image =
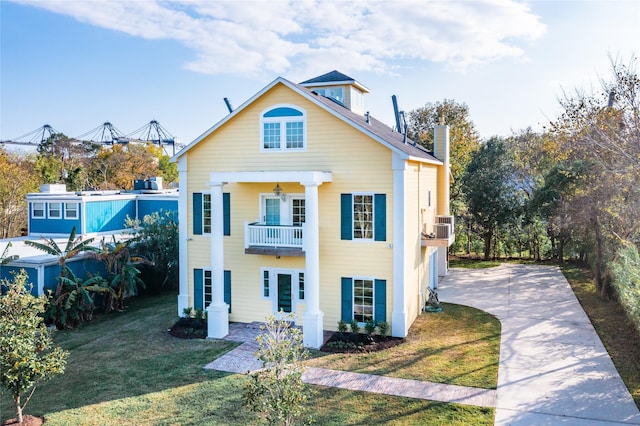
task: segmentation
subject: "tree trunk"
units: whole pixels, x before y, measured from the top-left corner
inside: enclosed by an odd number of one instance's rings
[[[472,222],[468,221],[467,226],[467,257],[470,258],[471,256],[471,246],[472,248],[471,239],[471,223]]]
[[[21,403],[20,399],[20,395],[19,394],[16,396],[14,396],[14,400],[16,412],[16,419],[18,424],[21,424],[23,421],[23,416]]]
[[[564,257],[564,246],[565,240],[563,237],[559,237],[558,240],[558,259],[559,263],[563,263]]]
[[[594,228],[596,244],[596,258],[595,269],[596,290],[598,294],[602,294],[603,290],[602,271],[602,238],[598,216],[593,216],[592,223]]]
[[[486,261],[490,260],[491,250],[491,246],[493,234],[493,233],[492,229],[488,230],[484,233],[484,260]]]

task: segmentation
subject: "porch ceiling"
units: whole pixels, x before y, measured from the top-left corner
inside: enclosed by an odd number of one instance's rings
[[[263,183],[276,182],[310,184],[315,184],[319,185],[323,183],[332,181],[332,173],[324,171],[257,171],[255,172],[211,172],[210,177],[212,183]]]

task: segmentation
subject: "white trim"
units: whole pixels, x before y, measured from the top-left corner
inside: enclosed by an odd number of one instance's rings
[[[275,316],[278,312],[279,294],[278,279],[278,275],[289,275],[291,278],[291,312],[297,316],[299,314],[297,305],[300,303],[305,303],[305,300],[299,298],[299,273],[305,274],[304,270],[298,269],[266,267],[262,267],[260,270],[260,280],[261,284],[260,289],[261,299],[271,301],[272,308],[272,312]],[[269,297],[264,297],[264,273],[267,272],[269,277]]]
[[[376,321],[375,320],[375,307],[376,303],[375,284],[376,278],[368,276],[351,276],[351,283],[352,297],[351,304],[352,308],[351,317],[353,320],[355,317],[355,280],[367,281],[371,281],[372,289],[372,320]],[[358,324],[363,328],[366,322],[360,322],[359,320]]]
[[[238,183],[271,183],[275,182],[306,183],[314,183],[319,184],[332,181],[332,173],[324,171],[258,171],[256,172],[212,172],[210,175],[211,182]]]
[[[51,202],[47,203],[47,209],[46,207],[47,215],[47,219],[60,220],[62,219],[63,215],[62,207],[64,202],[60,201],[54,201],[56,202]],[[52,216],[51,213],[51,206],[55,204],[58,204],[59,206],[57,210],[59,211],[59,216]]]
[[[245,108],[271,89],[278,84],[282,84],[289,88],[340,120],[380,143],[389,149],[394,153],[401,156],[405,159],[409,159],[413,161],[425,163],[441,165],[442,161],[419,157],[415,157],[406,153],[373,133],[361,124],[355,122],[343,115],[325,105],[313,95],[305,90],[303,90],[297,85],[281,77],[278,77],[246,101],[239,107],[219,121],[214,125],[177,153],[170,161],[177,162],[179,158],[185,154],[194,146],[207,137],[238,114]]]
[[[30,201],[29,203],[31,206],[31,218],[34,219],[46,219],[47,203],[46,203],[42,201]],[[42,204],[42,215],[37,217],[34,213],[35,208],[34,207],[35,204]]]
[[[79,217],[79,204],[81,203],[75,202],[64,202],[63,215],[64,219],[76,219],[76,221]],[[75,205],[75,216],[71,216],[71,217],[67,215],[67,206],[70,205]]]
[[[375,193],[371,192],[355,192],[351,194],[351,208],[352,226],[352,230],[351,241],[358,242],[375,242],[375,203]],[[372,209],[371,214],[372,219],[371,222],[371,231],[372,238],[359,237],[355,237],[355,222],[354,215],[355,217],[354,206],[354,196],[370,196]]]
[[[177,304],[178,316],[181,318],[183,310],[189,306],[189,295],[188,242],[190,239],[188,231],[188,224],[192,222],[188,218],[188,186],[187,157],[185,156],[180,158],[177,165],[179,176],[178,210],[179,252],[179,292]]]
[[[260,114],[260,153],[306,152],[307,148],[307,114],[305,109],[293,104],[275,104],[263,110]],[[286,148],[287,138],[286,123],[301,122],[303,126],[303,146],[300,148]],[[264,123],[278,123],[280,130],[280,146],[277,148],[264,148]],[[301,113],[301,116],[287,116],[271,117],[265,118],[264,115],[272,110],[280,108],[287,108],[295,110]]]
[[[405,293],[405,262],[409,262],[405,257],[405,238],[406,228],[405,221],[406,175],[407,163],[400,156],[392,155],[393,181],[393,295],[392,318],[392,336],[399,337],[406,337],[409,327],[408,316],[406,308],[407,297]]]

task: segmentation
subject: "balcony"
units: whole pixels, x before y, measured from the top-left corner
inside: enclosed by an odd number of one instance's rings
[[[305,255],[303,248],[303,238],[304,226],[276,225],[268,225],[256,222],[245,224],[245,254],[258,254],[282,256],[304,257]]]
[[[421,236],[422,240],[420,244],[424,247],[431,246],[441,246],[448,247],[452,245],[455,240],[454,227],[454,216],[435,216],[435,222],[432,227],[432,232],[427,234],[423,232]]]

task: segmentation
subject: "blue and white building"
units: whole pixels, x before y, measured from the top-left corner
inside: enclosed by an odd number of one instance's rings
[[[74,227],[76,231],[76,236],[84,239],[93,237],[97,246],[102,238],[114,236],[119,240],[127,238],[129,231],[125,224],[127,218],[140,219],[149,214],[161,211],[175,212],[177,220],[178,204],[178,191],[174,189],[162,189],[162,178],[153,178],[134,182],[134,191],[90,191],[68,192],[64,184],[43,184],[39,193],[27,194],[28,222],[27,236],[3,240],[0,240],[0,255],[10,243],[7,256],[19,256],[16,260],[0,267],[0,278],[11,280],[14,273],[24,269],[29,276],[28,281],[33,285],[32,293],[37,295],[45,293],[47,289],[54,290],[57,285],[56,279],[60,274],[60,266],[57,257],[46,254],[24,243],[25,240],[39,241],[43,237],[52,238],[63,250]],[[81,254],[67,261],[67,265],[79,278],[103,272],[101,263],[91,258],[85,253]]]

